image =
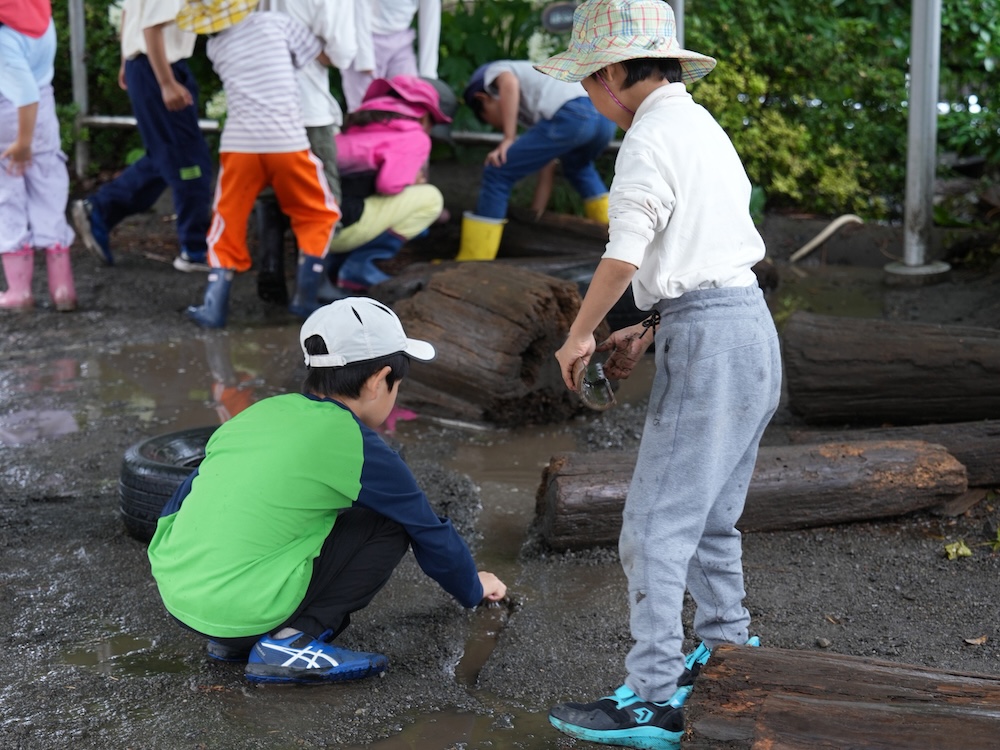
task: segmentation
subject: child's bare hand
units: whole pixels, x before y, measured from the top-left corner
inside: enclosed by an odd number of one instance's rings
[[[484,599],[490,601],[499,601],[506,595],[507,587],[498,577],[491,573],[483,571],[479,571],[478,575],[484,591]]]
[[[644,329],[641,325],[637,328],[632,327],[614,332],[596,348],[596,352],[611,352],[604,364],[604,372],[609,378],[621,380],[627,379],[653,340],[652,335],[642,336]]]
[[[6,170],[10,175],[17,177],[22,176],[31,162],[32,152],[30,144],[24,145],[15,142],[0,154],[0,162],[7,161]]]
[[[507,157],[507,153],[510,147],[514,143],[513,139],[508,139],[504,138],[497,147],[488,153],[485,162],[489,166],[499,167],[506,163]]]
[[[583,359],[585,366],[589,361],[591,356],[595,350],[595,341],[593,335],[589,335],[582,340],[574,340],[571,336],[555,354],[560,367],[564,382],[570,391],[576,391],[574,380],[574,367],[577,361]]]

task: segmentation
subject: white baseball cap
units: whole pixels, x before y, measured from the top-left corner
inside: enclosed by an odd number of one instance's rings
[[[338,367],[353,363],[366,361],[401,352],[415,359],[429,361],[435,357],[434,347],[426,341],[407,338],[399,319],[391,308],[371,298],[365,297],[348,297],[335,301],[316,310],[304,322],[300,331],[300,342],[307,367]],[[313,335],[322,337],[329,354],[309,355],[304,342]]]

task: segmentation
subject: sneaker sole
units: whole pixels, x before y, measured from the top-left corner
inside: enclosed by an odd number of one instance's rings
[[[592,730],[565,722],[550,715],[549,720],[553,727],[571,737],[597,743],[636,748],[643,750],[679,750],[680,742],[683,732],[672,732],[656,727],[636,727],[625,730]]]
[[[72,206],[71,212],[74,226],[81,237],[86,248],[92,252],[95,256],[105,264],[109,266],[114,265],[114,260],[109,251],[105,251],[97,241],[92,232],[90,225],[90,220],[84,205],[79,202],[75,202]]]
[[[368,666],[349,669],[321,672],[317,670],[299,669],[261,664],[248,664],[245,674],[247,680],[252,682],[278,684],[276,683],[313,684],[358,680],[385,672],[386,666]]]
[[[189,261],[179,257],[176,257],[173,261],[173,268],[176,270],[187,273],[196,272],[202,272],[207,273],[212,270],[210,266],[206,264]]]

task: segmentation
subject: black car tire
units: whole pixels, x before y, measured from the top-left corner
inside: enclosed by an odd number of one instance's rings
[[[120,513],[129,536],[148,543],[154,534],[161,511],[177,489],[200,464],[204,457],[206,445],[217,425],[183,430],[148,438],[128,448],[124,455],[119,482]]]

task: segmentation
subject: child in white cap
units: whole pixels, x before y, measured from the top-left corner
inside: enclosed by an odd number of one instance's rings
[[[388,658],[378,653],[351,651],[332,642],[350,623],[350,614],[367,606],[386,582],[409,547],[422,570],[467,608],[504,598],[507,588],[494,574],[478,571],[469,549],[448,519],[437,516],[404,461],[374,430],[388,418],[412,359],[431,360],[436,352],[429,342],[407,338],[393,310],[371,298],[349,297],[316,310],[303,324],[299,337],[308,372],[300,394],[286,394],[259,401],[219,427],[208,442],[205,459],[165,507],[148,550],[152,571],[167,611],[184,626],[208,638],[208,655],[219,660],[245,662],[246,677],[253,682],[314,683],[358,679],[385,671]]]
[[[698,670],[718,644],[748,644],[749,614],[745,607],[740,533],[735,527],[743,508],[761,436],[778,404],[781,372],[778,338],[752,266],[764,257],[765,247],[749,213],[751,186],[741,162],[727,135],[705,108],[695,103],[684,86],[709,73],[716,60],[678,46],[672,8],[661,0],[591,0],[576,8],[570,48],[539,65],[537,69],[564,81],[581,81],[596,108],[625,130],[609,198],[609,243],[564,345],[556,353],[567,387],[573,389],[573,365],[600,352],[610,352],[604,371],[612,378],[624,379],[652,343],[656,367],[638,458],[624,509],[619,551],[628,582],[631,632],[635,642],[625,661],[626,680],[613,694],[590,703],[563,703],[550,709],[550,722],[564,733],[594,742],[645,748],[677,748],[684,728],[683,706]],[[630,284],[638,307],[653,311],[645,322],[616,332],[598,347],[592,333]],[[681,613],[686,588],[696,603],[694,630],[703,643],[685,658]]]

